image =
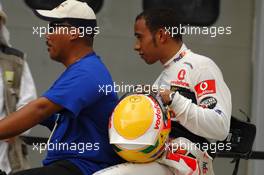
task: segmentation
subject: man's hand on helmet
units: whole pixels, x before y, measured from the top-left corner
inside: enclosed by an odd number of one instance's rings
[[[170,105],[172,102],[175,92],[173,92],[167,89],[161,89],[163,90],[159,92],[159,94],[164,105]]]

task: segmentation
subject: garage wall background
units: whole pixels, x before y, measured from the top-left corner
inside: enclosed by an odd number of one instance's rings
[[[239,117],[244,117],[239,111],[240,108],[248,114],[251,113],[251,104],[252,72],[251,68],[252,48],[252,38],[254,11],[254,1],[244,0],[221,0],[220,13],[219,18],[214,26],[232,27],[232,34],[218,36],[214,38],[205,35],[197,36],[185,36],[184,38],[186,45],[195,52],[211,57],[218,65],[221,69],[227,84],[231,89],[233,104],[233,115]],[[142,11],[141,0],[105,0],[104,4],[101,10],[97,15],[101,33],[97,37],[95,43],[95,49],[109,68],[114,80],[120,84],[134,84],[145,83],[152,84],[163,68],[158,64],[151,66],[146,65],[133,50],[134,39],[133,32],[134,19],[136,15]],[[60,64],[53,62],[49,59],[44,36],[40,37],[33,34],[33,26],[45,26],[48,24],[34,16],[30,9],[28,9],[22,1],[14,0],[2,0],[3,7],[8,15],[8,27],[11,33],[11,41],[14,47],[18,48],[27,53],[29,62],[39,95],[41,95],[64,69]],[[234,166],[229,164],[230,159],[216,159],[214,163],[216,175],[227,174],[231,174]],[[33,166],[39,166],[44,155],[30,149],[30,158]],[[38,126],[32,129],[31,135],[40,136],[48,136],[50,132],[45,128]],[[239,173],[241,175],[246,175],[247,161],[242,161]]]

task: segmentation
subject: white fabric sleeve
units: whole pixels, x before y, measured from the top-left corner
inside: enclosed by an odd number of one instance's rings
[[[211,64],[206,67],[200,68],[198,72],[193,72],[192,75],[191,80],[193,84],[193,89],[195,93],[197,101],[197,105],[193,103],[188,99],[184,97],[177,92],[174,97],[172,102],[171,107],[174,111],[176,115],[176,120],[182,125],[190,131],[197,135],[210,139],[220,140],[224,140],[227,136],[229,132],[232,105],[231,104],[231,95],[229,90],[223,79],[222,74],[218,67],[214,64]]]
[[[28,65],[26,61],[24,61],[23,69],[22,74],[21,80],[20,87],[19,99],[16,105],[16,109],[18,110],[24,106],[31,101],[37,98],[36,90],[34,82]],[[28,135],[30,131],[31,130],[28,130],[21,135]]]

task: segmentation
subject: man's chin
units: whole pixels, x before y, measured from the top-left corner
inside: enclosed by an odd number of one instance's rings
[[[147,59],[142,56],[141,57],[145,62],[147,64],[151,64],[150,60]]]
[[[145,60],[145,63],[149,65],[154,64],[152,62],[148,61]]]
[[[156,61],[144,59],[145,62],[149,65],[154,64]]]
[[[51,60],[56,61],[58,62],[58,58],[55,57],[55,56],[50,53],[49,54],[49,55],[51,59]]]

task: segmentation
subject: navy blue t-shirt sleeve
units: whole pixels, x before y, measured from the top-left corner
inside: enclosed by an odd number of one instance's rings
[[[65,108],[74,114],[75,118],[79,114],[82,109],[96,102],[102,95],[103,94],[99,93],[98,87],[99,87],[97,80],[95,76],[93,76],[94,74],[89,75],[87,72],[83,72],[76,70],[72,70],[74,71],[69,71],[64,73],[55,83],[48,91],[43,94],[43,97],[45,97],[51,101]]]

